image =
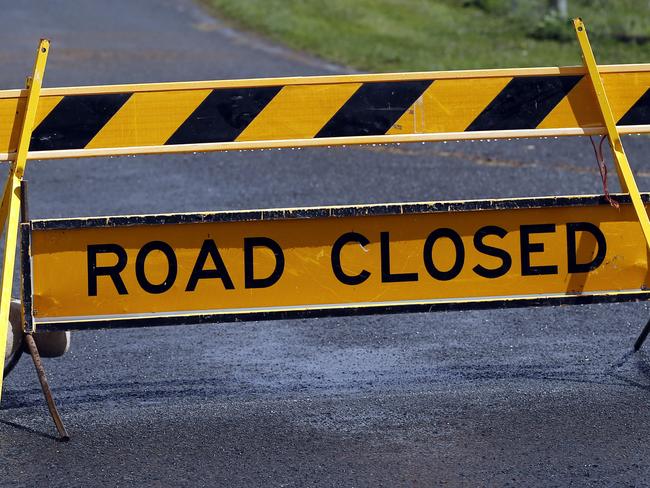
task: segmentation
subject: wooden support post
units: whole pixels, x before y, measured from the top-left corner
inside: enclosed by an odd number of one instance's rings
[[[49,40],[41,39],[37,53],[32,76],[28,83],[27,96],[15,160],[12,164],[5,187],[1,210],[0,218],[4,224],[6,220],[6,234],[0,294],[0,356],[4,360],[9,322],[9,313],[12,292],[18,228],[20,218],[21,196],[21,182],[24,174],[31,137],[35,121],[44,72],[50,45]],[[0,375],[0,400],[2,393],[2,375]]]
[[[629,194],[649,250],[650,250],[650,220],[644,206],[633,174],[623,147],[621,139],[596,62],[587,34],[585,25],[580,18],[575,18],[573,22],[575,30],[582,53],[583,61],[596,96],[597,103],[604,121],[610,145],[614,157],[622,191]]]
[[[584,64],[586,68],[595,93],[599,108],[605,124],[610,145],[615,161],[620,185],[623,192],[628,192],[630,197],[644,236],[648,250],[650,250],[650,221],[641,197],[628,160],[624,150],[621,138],[606,93],[587,34],[585,25],[580,18],[575,18],[573,22],[575,30],[582,53]],[[635,352],[640,349],[650,330],[650,320],[636,341],[634,347]]]
[[[48,407],[49,411],[57,429],[61,441],[65,442],[70,439],[58,411],[51,392],[36,344],[31,333],[29,333],[24,335],[24,339],[34,364]]]

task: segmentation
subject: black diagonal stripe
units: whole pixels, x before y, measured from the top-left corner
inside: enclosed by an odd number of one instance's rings
[[[532,76],[530,77],[514,77],[465,130],[470,131],[505,130],[535,129],[542,121],[570,91],[583,76]]]
[[[649,88],[626,113],[618,122],[617,125],[643,125],[650,124],[650,90]]]
[[[75,95],[65,96],[37,127],[32,134],[30,145],[30,151],[74,149],[83,149],[130,97],[131,93],[121,93],[119,94],[84,95]]]
[[[418,80],[414,81],[390,82],[375,82],[363,84],[325,125],[317,134],[317,138],[328,137],[384,135],[395,123],[412,105],[432,83],[432,80]]]
[[[267,105],[280,90],[282,86],[272,87],[224,89],[214,89],[167,141],[167,145],[234,141],[237,137]]]

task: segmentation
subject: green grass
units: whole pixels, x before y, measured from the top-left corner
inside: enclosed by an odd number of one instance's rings
[[[548,11],[548,2],[543,0],[214,0],[205,0],[222,17],[243,28],[258,32],[293,48],[310,52],[328,60],[368,71],[424,70],[569,65],[580,64],[581,59],[571,24]],[[650,2],[643,0],[569,0],[570,16],[582,16],[587,25],[597,59],[600,64],[650,62]]]

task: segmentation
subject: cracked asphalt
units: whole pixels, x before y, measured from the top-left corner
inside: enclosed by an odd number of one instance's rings
[[[55,441],[53,428],[30,361],[25,357],[6,382],[0,413],[0,485],[9,487],[54,486],[470,486],[647,486],[649,482],[650,352],[631,353],[633,341],[650,314],[646,303],[303,320],[75,333],[71,352],[62,358],[44,361],[54,393],[73,440],[66,444]],[[602,189],[590,141],[580,138],[273,151],[34,162],[27,168],[32,218],[360,203],[597,193]],[[56,86],[335,73],[346,70],[232,29],[188,0],[125,0],[82,2],[71,0],[0,0],[0,87],[19,88],[30,69],[39,37],[53,40],[44,86]],[[642,190],[650,183],[649,139],[631,135],[623,140]]]

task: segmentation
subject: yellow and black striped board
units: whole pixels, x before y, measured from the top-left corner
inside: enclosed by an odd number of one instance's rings
[[[612,208],[601,196],[546,197],[542,198],[421,203],[231,212],[43,220],[23,224],[23,284],[28,330],[85,329],[323,316],[638,300],[648,298],[648,255],[638,222],[626,195],[617,195],[621,209]]]
[[[331,145],[344,144],[596,134],[605,132],[590,80],[582,67],[570,67],[332,76],[149,84],[42,89],[28,157],[42,159],[105,155]],[[620,133],[650,133],[650,64],[601,66],[600,71]],[[26,90],[0,91],[0,159],[11,159],[15,150],[26,97]]]

